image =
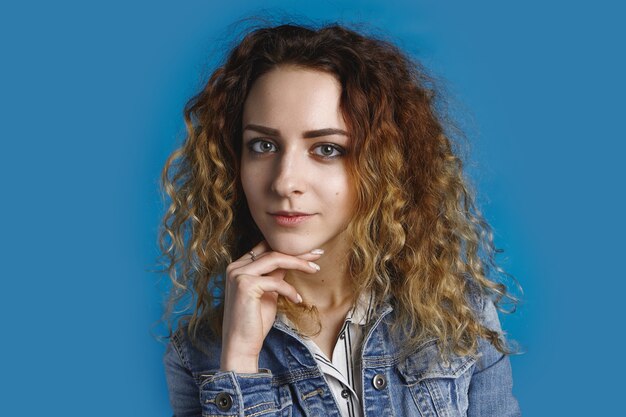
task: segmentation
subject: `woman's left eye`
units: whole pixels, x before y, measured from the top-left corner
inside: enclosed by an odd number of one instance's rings
[[[341,156],[345,154],[345,150],[337,145],[329,144],[322,144],[315,147],[313,153],[318,156],[325,158],[333,158]]]

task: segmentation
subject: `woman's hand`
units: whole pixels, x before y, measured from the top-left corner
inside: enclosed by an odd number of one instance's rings
[[[298,304],[303,300],[293,286],[284,281],[287,270],[296,270],[314,274],[320,267],[311,261],[318,259],[322,253],[310,253],[294,256],[272,251],[266,241],[262,241],[252,249],[255,260],[249,252],[229,265],[226,270],[224,310],[220,370],[225,371],[233,371],[243,373],[258,373],[258,360],[263,342],[274,322],[277,310],[277,300],[279,294]]]

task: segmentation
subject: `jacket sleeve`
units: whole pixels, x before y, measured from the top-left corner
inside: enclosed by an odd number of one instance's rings
[[[521,415],[518,403],[512,392],[512,373],[509,358],[497,350],[488,341],[480,339],[479,350],[482,355],[478,360],[473,373],[469,389],[469,402],[468,417],[487,417],[491,416],[504,417]],[[501,332],[497,311],[491,299],[486,297],[483,304],[482,313],[483,324],[490,329]]]
[[[201,416],[202,412],[199,399],[199,389],[189,369],[184,365],[179,352],[171,339],[168,344],[163,358],[166,378],[168,388],[170,403],[175,417],[190,417]]]
[[[279,416],[279,411],[272,387],[272,373],[268,370],[262,370],[258,373],[248,374],[242,374],[231,372],[217,372],[201,376],[197,383],[186,363],[184,352],[170,340],[164,356],[164,363],[170,402],[175,417],[198,417],[203,415],[220,416],[245,416],[261,414],[265,417]]]

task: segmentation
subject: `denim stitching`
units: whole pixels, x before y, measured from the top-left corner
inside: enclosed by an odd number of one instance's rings
[[[277,410],[274,406],[273,408],[269,408],[265,410],[260,411],[249,415],[246,416],[248,417],[254,417],[259,415],[264,414],[271,412],[277,411]]]
[[[255,408],[257,408],[266,405],[274,405],[274,403],[272,402],[264,402],[262,403],[245,408],[244,407],[244,412],[247,411],[249,411]]]
[[[272,385],[277,386],[291,384],[304,380],[314,378],[321,376],[320,372],[318,368],[312,369],[298,369],[287,373],[274,376],[272,380]]]
[[[316,395],[322,395],[324,391],[323,388],[320,387],[316,389],[315,390],[301,396],[302,400],[305,400]]]
[[[444,400],[444,396],[439,388],[439,385],[435,383],[431,383],[430,381],[426,381],[425,384],[429,392],[435,409],[439,417],[449,417],[448,410]]]
[[[182,329],[180,327],[172,336],[172,344],[185,367],[190,370],[191,368],[189,361],[184,351],[183,347],[182,338],[180,334]]]

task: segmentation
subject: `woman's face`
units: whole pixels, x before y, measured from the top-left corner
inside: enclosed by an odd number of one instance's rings
[[[252,217],[273,250],[293,255],[304,253],[316,248],[331,250],[346,250],[345,229],[353,213],[354,191],[347,174],[345,153],[348,145],[346,126],[339,107],[341,90],[339,82],[331,75],[323,72],[284,65],[274,69],[260,77],[253,85],[244,106],[243,119],[243,141],[241,161],[241,181]]]

